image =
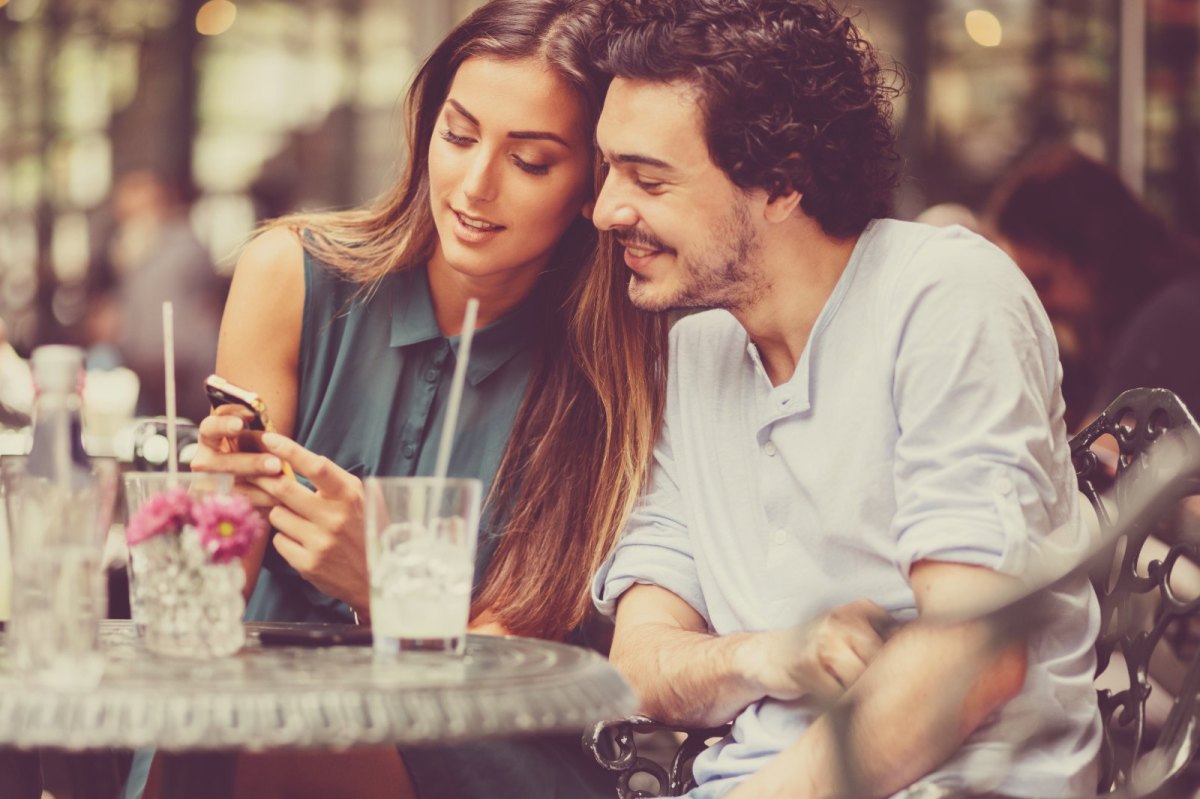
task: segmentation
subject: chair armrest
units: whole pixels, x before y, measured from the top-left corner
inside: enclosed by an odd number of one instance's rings
[[[726,736],[732,725],[700,729],[663,724],[644,716],[637,715],[626,718],[601,722],[584,734],[582,742],[584,748],[605,769],[619,773],[617,792],[618,799],[639,799],[657,796],[678,796],[695,786],[691,771],[692,760],[709,745],[710,740]],[[660,764],[638,754],[635,736],[659,731],[685,734],[684,740],[675,752],[669,771]],[[658,784],[657,793],[630,789],[630,781],[636,774],[649,774]]]

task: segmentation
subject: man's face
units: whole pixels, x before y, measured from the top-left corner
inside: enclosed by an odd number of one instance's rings
[[[625,264],[631,271],[629,298],[639,308],[655,311],[684,308],[719,307],[735,310],[750,305],[764,287],[758,264],[762,200],[739,189],[711,159],[705,140],[703,118],[692,87],[682,83],[655,83],[617,78],[611,84],[597,130],[597,144],[608,168],[594,211],[594,222],[601,231],[611,231],[624,249]]]

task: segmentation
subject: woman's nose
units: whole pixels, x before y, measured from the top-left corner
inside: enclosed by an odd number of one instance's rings
[[[462,186],[463,192],[470,201],[483,203],[494,200],[498,191],[498,182],[495,172],[495,159],[489,154],[480,152],[472,159],[464,176]]]

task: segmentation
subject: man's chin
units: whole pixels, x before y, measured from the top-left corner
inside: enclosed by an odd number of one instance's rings
[[[633,273],[630,278],[628,289],[628,296],[634,307],[647,312],[660,312],[673,310],[673,304],[670,296],[660,290],[656,290],[651,280]]]
[[[671,290],[660,285],[656,286],[652,281],[642,276],[635,274],[631,276],[628,288],[628,294],[631,304],[639,310],[657,313],[661,312],[692,311],[704,310],[720,306],[705,303],[685,290]]]

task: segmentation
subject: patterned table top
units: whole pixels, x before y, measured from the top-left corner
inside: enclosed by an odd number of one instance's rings
[[[596,721],[629,715],[637,704],[630,689],[605,659],[587,649],[529,639],[469,636],[464,659],[455,661],[431,655],[380,656],[369,647],[265,647],[258,642],[258,631],[290,625],[247,624],[248,643],[237,656],[201,661],[160,658],[142,648],[129,622],[108,621],[100,632],[106,667],[99,686],[77,690],[39,685],[27,675],[14,672],[0,642],[0,745],[22,748],[49,747],[69,750],[154,747],[177,751],[314,747],[343,748],[357,745],[438,743],[539,732],[578,731]]]

